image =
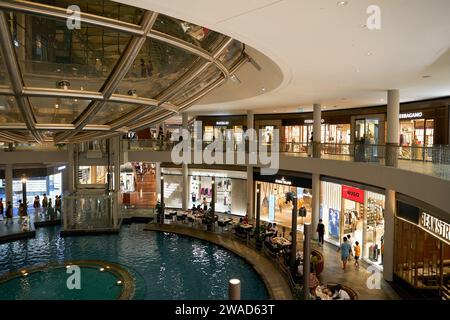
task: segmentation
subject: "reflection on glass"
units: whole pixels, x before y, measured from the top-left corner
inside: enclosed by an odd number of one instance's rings
[[[233,40],[225,49],[222,53],[219,58],[219,62],[220,61],[228,68],[232,67],[239,59],[242,55],[244,47],[242,43],[236,40]]]
[[[182,76],[192,65],[196,61],[200,58],[183,50],[156,40],[148,39],[142,48],[125,78],[120,84],[118,88],[118,93],[126,95],[135,95],[147,98],[153,98],[167,88]]]
[[[198,26],[191,23],[185,22],[175,18],[170,17],[160,14],[154,26],[155,31],[156,30],[186,41],[209,51],[214,51],[220,43],[225,37],[224,35],[218,33],[208,29],[204,27]]]
[[[23,119],[14,97],[10,96],[0,96],[0,123],[19,123],[23,122]]]
[[[144,11],[143,9],[138,8],[106,0],[37,0],[30,0],[33,2],[54,6],[66,9],[70,6],[75,5],[79,7],[81,12],[97,15],[125,22],[137,24],[139,23]]]
[[[67,80],[68,89],[98,91],[101,87],[119,59],[121,54],[129,40],[130,36],[106,29],[92,26],[81,23],[81,29],[68,30],[65,20],[55,20],[16,13],[10,15],[11,20],[10,24],[17,55],[26,86],[38,87],[61,88],[59,81]]]
[[[106,184],[107,182],[107,167],[105,166],[79,166],[78,174],[79,184]]]
[[[38,123],[50,123],[61,124],[72,123],[81,113],[88,105],[91,101],[90,100],[72,99],[67,99],[48,97],[30,97],[29,100],[31,104]]]
[[[136,105],[128,105],[116,103],[106,103],[100,110],[93,118],[90,122],[92,124],[106,124],[123,116],[133,111],[139,107]]]
[[[213,82],[221,77],[222,73],[219,71],[215,65],[210,65],[200,76],[196,78],[181,91],[181,93],[177,95],[173,98],[171,102],[177,105],[182,103],[196,94]]]
[[[0,53],[0,86],[10,86],[9,77],[4,60],[4,59],[1,54],[1,51]]]

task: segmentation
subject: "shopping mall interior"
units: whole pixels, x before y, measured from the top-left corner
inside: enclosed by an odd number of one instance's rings
[[[190,1],[176,0],[0,0],[0,300],[431,300],[450,300],[450,4],[449,0],[409,1],[329,0]],[[83,291],[67,278],[80,271]]]

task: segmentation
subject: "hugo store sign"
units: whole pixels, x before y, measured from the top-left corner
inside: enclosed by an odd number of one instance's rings
[[[343,185],[342,188],[342,197],[346,199],[360,203],[364,204],[364,191],[360,189]]]

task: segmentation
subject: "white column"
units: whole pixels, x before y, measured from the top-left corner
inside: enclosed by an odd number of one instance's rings
[[[253,189],[254,191],[253,170],[253,166],[251,165],[247,165],[247,213],[249,217],[250,220],[254,220],[255,216],[254,203],[254,194]],[[247,130],[252,129],[254,129],[254,112],[248,109],[247,114]]]
[[[75,192],[75,185],[76,187],[75,178],[77,177],[75,165],[75,149],[73,144],[68,144],[67,148],[68,156],[68,163],[66,169],[66,173],[65,178],[66,176],[67,182],[63,184],[67,187],[66,192],[71,193]]]
[[[183,186],[182,207],[183,211],[189,209],[189,183],[188,168],[188,164],[183,163],[182,166]],[[188,114],[189,113],[186,112],[182,113],[182,128],[186,130],[188,129]]]
[[[320,148],[321,138],[321,105],[319,104],[314,104],[313,107],[313,157],[318,158],[320,158],[321,154]]]
[[[122,207],[122,195],[120,189],[120,167],[121,163],[120,159],[121,159],[120,137],[118,136],[111,139],[111,143],[113,148],[114,174],[114,188],[115,204],[113,212],[113,224],[114,228],[118,227],[118,221],[119,213]]]
[[[384,229],[384,243],[383,266],[383,276],[386,281],[393,281],[394,257],[394,228],[395,224],[396,204],[396,195],[394,190],[390,190],[386,189],[385,198],[385,206]]]
[[[387,127],[386,160],[386,165],[391,166],[397,166],[398,156],[399,134],[399,124],[400,102],[400,95],[399,90],[388,90],[387,98],[388,102],[387,109]]]
[[[161,197],[161,164],[162,163],[158,162],[154,164],[156,165],[155,166],[156,190],[157,200],[161,201],[163,199],[159,198]]]
[[[4,205],[5,205],[5,211],[6,209],[6,202],[8,202],[9,201],[12,205],[13,203],[13,168],[12,164],[6,164],[5,171],[5,189],[6,197]]]
[[[311,234],[313,240],[318,240],[318,234],[316,231],[317,226],[319,221],[320,213],[320,174],[318,174],[314,173],[313,175],[312,173],[312,217],[311,221],[312,229],[313,230]]]

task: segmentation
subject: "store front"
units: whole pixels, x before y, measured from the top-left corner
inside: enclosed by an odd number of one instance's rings
[[[120,166],[120,188],[123,199],[123,205],[129,208],[155,208],[157,199],[156,184],[156,171],[154,163],[130,162]]]
[[[382,190],[378,191],[368,190],[335,182],[325,181],[321,181],[321,211],[320,215],[325,227],[325,234],[324,239],[328,242],[339,246],[344,236],[350,235],[353,242],[358,241],[362,249],[362,258],[366,261],[374,264],[381,265],[382,261],[381,256],[381,246],[383,241],[384,229],[384,217],[385,197]]]
[[[203,140],[207,142],[211,142],[220,138],[221,138],[225,141],[235,141],[235,143],[239,143],[243,140],[243,136],[246,129],[246,116],[237,116],[215,117],[208,117],[204,116],[202,117],[198,117],[195,121],[201,121],[203,129]]]
[[[246,172],[237,171],[189,169],[188,173],[189,177],[189,200],[188,204],[189,208],[200,205],[203,209],[203,198],[207,201],[209,207],[213,194],[213,189],[212,178],[215,177],[216,199],[215,208],[216,212],[225,213],[241,216],[245,216],[247,208],[247,187]],[[163,168],[162,171],[164,175],[164,196],[166,207],[175,208],[182,208],[182,197],[183,193],[182,184],[183,183],[182,170],[178,168]]]
[[[281,139],[284,146],[283,150],[286,152],[307,152],[308,144],[310,144],[313,133],[313,119],[305,118],[300,118],[296,119],[287,119],[283,120],[283,126]],[[321,143],[325,143],[324,152],[328,152],[332,149],[336,152],[336,144],[343,145],[351,143],[351,135],[350,120],[345,119],[342,117],[335,118],[331,117],[326,117],[321,120]],[[344,150],[339,151],[344,153]]]
[[[286,201],[286,197],[287,193],[292,193],[297,195],[297,209],[304,208],[307,216],[298,218],[299,228],[301,231],[301,226],[305,223],[311,223],[312,205],[311,177],[298,177],[286,175],[266,176],[254,173],[255,189],[259,184],[260,192],[260,217],[261,221],[271,222],[288,229],[292,229],[292,215],[293,205],[291,201]],[[255,217],[256,215],[257,206],[255,206]],[[256,202],[256,193],[255,195],[255,204]]]
[[[414,288],[416,293],[422,298],[429,298],[450,300],[450,221],[441,219],[442,214],[437,214],[428,210],[424,210],[420,208],[399,200],[397,203],[397,215],[395,224],[394,272],[395,276],[394,280],[404,284],[405,283]],[[448,214],[443,215],[448,217]]]
[[[400,125],[399,142],[401,147],[400,157],[408,159],[423,161],[431,161],[433,154],[426,149],[432,147],[434,143],[435,121],[432,113],[425,111],[417,111],[415,112],[400,113]]]

